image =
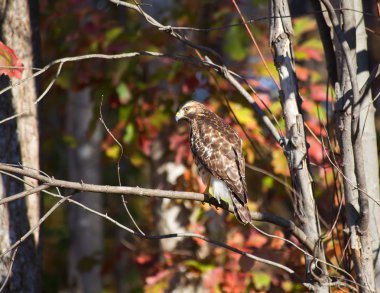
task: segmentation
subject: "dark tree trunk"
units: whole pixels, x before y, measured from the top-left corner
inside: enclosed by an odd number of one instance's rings
[[[17,118],[0,125],[0,146],[1,162],[16,164],[21,164],[39,171],[39,136],[37,120],[37,108],[34,104],[37,98],[36,80],[32,79],[16,87],[0,96],[0,120],[16,114],[25,113]],[[35,1],[0,1],[1,38],[3,42],[14,50],[24,66],[23,78],[32,75],[32,69],[39,58],[38,27],[38,9]],[[40,197],[36,193],[24,199],[16,201],[0,207],[1,218],[0,223],[0,248],[2,252],[15,242],[33,226],[37,224],[40,216]],[[41,287],[40,280],[41,259],[39,237],[38,229],[20,245],[14,263],[11,276],[5,290],[11,292],[39,292]],[[35,186],[37,181],[25,178],[25,184],[10,177],[1,176],[0,193],[2,198],[22,191],[31,185]],[[3,281],[9,264],[11,254],[7,254],[6,260],[0,263],[1,282]],[[6,76],[0,77],[1,88],[8,86],[11,82]]]

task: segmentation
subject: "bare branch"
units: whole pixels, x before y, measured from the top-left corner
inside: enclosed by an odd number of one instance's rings
[[[1,252],[0,259],[1,259],[8,253],[17,247],[37,229],[38,229],[43,222],[63,203],[71,196],[67,196],[69,197],[64,197],[60,200],[51,208],[49,210],[46,214],[42,217],[41,218],[36,225],[35,225],[25,234],[17,241],[11,246],[7,249],[5,251]]]
[[[16,248],[40,226],[60,205],[66,201],[76,204],[89,211],[110,221],[123,229],[136,236],[141,238],[150,239],[162,239],[178,237],[186,237],[197,238],[218,246],[225,248],[243,256],[247,257],[256,261],[270,265],[276,267],[285,271],[291,274],[295,274],[294,270],[293,270],[286,266],[273,261],[261,258],[249,253],[245,252],[241,250],[219,241],[211,239],[203,235],[192,233],[187,232],[166,234],[160,235],[146,235],[135,231],[129,228],[108,216],[107,214],[103,214],[88,207],[76,201],[71,199],[71,195],[66,197],[56,194],[52,195],[61,199],[39,220],[38,224],[33,227],[16,242],[10,247],[0,254],[0,259],[4,257],[9,252]],[[51,178],[52,183],[55,179]],[[20,168],[15,168],[20,170]],[[46,192],[45,190],[42,191]]]
[[[114,186],[97,185],[59,180],[41,174],[34,170],[28,170],[0,163],[0,169],[1,171],[33,178],[44,183],[40,186],[33,189],[42,188],[39,190],[44,190],[48,187],[59,187],[78,191],[91,192],[96,192],[133,195],[149,197],[154,197],[174,199],[191,200],[208,203],[217,207],[233,213],[233,208],[224,202],[219,203],[213,198],[201,193],[163,190],[142,188],[138,187]],[[289,230],[311,253],[314,249],[314,244],[308,238],[303,231],[298,228],[293,222],[284,218],[267,213],[252,212],[252,218],[257,221],[267,222],[278,225]],[[19,194],[8,197],[4,199],[0,200],[0,204],[12,201],[28,195],[27,191]],[[7,200],[7,198],[12,198],[11,200]]]
[[[28,190],[26,190],[17,194],[0,199],[0,205],[2,205],[27,196],[33,194],[37,193],[43,190],[46,190],[50,186],[43,184]],[[0,291],[1,293],[1,289]]]
[[[1,291],[2,293],[5,288],[6,284],[7,284],[12,271],[12,269],[14,262],[18,249],[18,247],[16,247],[13,253],[11,258],[10,263],[8,270],[8,272],[4,281],[0,289],[0,293]]]

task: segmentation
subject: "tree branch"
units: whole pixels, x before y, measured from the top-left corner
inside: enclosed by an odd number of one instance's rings
[[[295,271],[286,266],[273,261],[261,258],[246,252],[219,241],[211,239],[203,235],[188,232],[164,234],[162,235],[146,235],[128,228],[110,217],[87,207],[86,206],[71,199],[71,195],[66,197],[55,194],[54,196],[61,198],[39,221],[35,226],[34,226],[17,241],[12,246],[0,253],[0,259],[4,257],[6,254],[15,249],[41,225],[59,206],[66,201],[76,204],[87,210],[100,216],[108,220],[132,234],[138,237],[148,239],[162,239],[178,237],[186,237],[197,238],[215,245],[225,248],[243,256],[247,257],[256,261],[276,267],[285,271],[291,274],[295,274]],[[16,171],[25,171],[23,172],[13,172],[17,174],[34,178],[40,181],[45,180],[51,182],[44,184],[50,186],[56,186],[55,183],[63,187],[70,186],[74,183],[61,180],[56,180],[40,174],[33,170],[29,171],[3,164],[0,165],[9,172]],[[116,191],[112,193],[120,193],[120,187],[115,190],[110,186],[91,185],[92,189],[89,190],[91,191],[95,190],[92,188],[99,187],[101,191],[103,188]],[[134,195],[142,195],[149,196],[145,193],[146,189],[136,188],[127,188],[131,193],[131,189],[135,189]],[[87,188],[91,184],[77,183],[83,187],[77,190],[85,191],[86,186]],[[21,193],[11,196],[15,200],[21,198]],[[156,190],[162,192],[170,192],[168,191]],[[26,192],[22,194],[26,197]],[[75,183],[73,186],[77,186]],[[128,192],[122,192],[126,194]]]
[[[142,196],[156,198],[166,198],[173,199],[192,200],[210,204],[218,208],[220,208],[233,213],[233,208],[223,201],[219,204],[214,198],[204,194],[192,192],[174,191],[122,186],[112,186],[98,185],[58,180],[41,174],[34,170],[28,170],[1,163],[0,164],[0,171],[21,175],[35,179],[44,184],[24,192],[4,198],[0,200],[0,205],[19,199],[35,192],[47,189],[49,187],[59,187],[84,192],[98,192],[109,194],[121,194]],[[289,230],[307,249],[311,254],[315,248],[313,243],[300,228],[295,225],[293,221],[269,213],[251,212],[253,220],[271,223]]]

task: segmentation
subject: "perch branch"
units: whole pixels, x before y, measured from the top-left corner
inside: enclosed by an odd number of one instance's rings
[[[59,187],[84,192],[94,192],[110,194],[121,194],[143,196],[147,197],[192,200],[210,204],[233,213],[233,208],[224,202],[219,203],[213,198],[201,193],[191,192],[175,191],[152,189],[136,187],[120,186],[97,185],[59,180],[41,174],[34,170],[28,170],[1,163],[0,164],[0,171],[16,174],[33,178],[42,183],[39,190],[44,190],[48,187]],[[309,252],[313,252],[314,248],[314,244],[305,234],[305,233],[290,220],[268,213],[252,212],[252,216],[253,220],[271,223],[282,227],[289,230],[308,250]],[[29,193],[23,192],[0,200],[0,205],[4,204],[36,192],[37,187],[29,190]]]

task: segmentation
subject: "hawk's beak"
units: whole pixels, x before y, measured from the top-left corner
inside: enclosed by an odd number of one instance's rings
[[[177,122],[184,117],[182,109],[179,109],[181,110],[177,111],[175,118],[176,122]]]

